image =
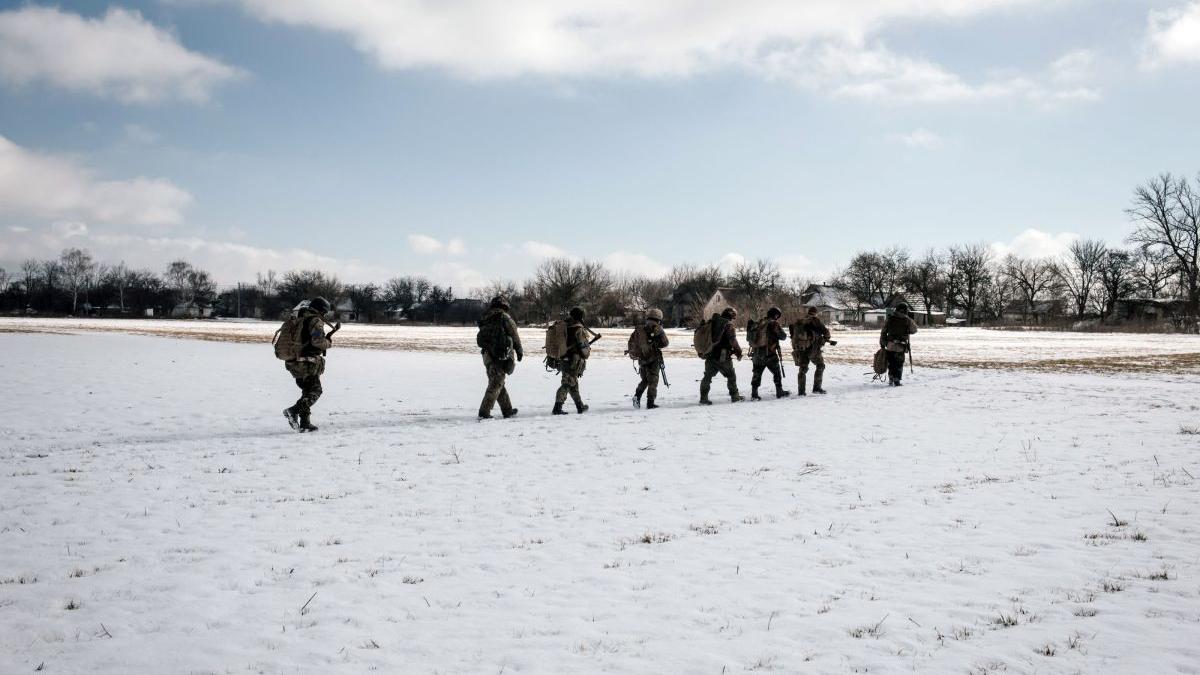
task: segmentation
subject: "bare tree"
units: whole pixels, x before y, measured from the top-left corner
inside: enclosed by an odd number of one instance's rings
[[[95,262],[87,251],[76,248],[64,249],[60,257],[61,272],[64,280],[72,295],[72,303],[71,312],[75,313],[77,306],[77,301],[80,290],[85,287],[88,276],[94,268]]]
[[[1099,273],[1099,289],[1101,293],[1102,316],[1110,320],[1116,308],[1116,303],[1131,296],[1136,288],[1133,267],[1133,255],[1127,251],[1109,249],[1101,261]]]
[[[973,325],[975,321],[975,315],[980,306],[981,296],[985,285],[992,279],[991,264],[993,254],[990,247],[982,242],[968,245],[950,247],[948,258],[948,277],[951,281],[948,285],[952,287],[956,304],[966,311],[968,324]]]
[[[10,275],[4,268],[0,267],[0,294],[8,290]]]
[[[983,285],[980,294],[980,308],[988,316],[993,319],[1001,319],[1006,309],[1022,296],[1017,282],[1002,273],[992,274],[991,279]]]
[[[673,300],[683,306],[684,316],[674,317],[684,324],[689,320],[700,321],[707,317],[700,316],[708,301],[716,291],[726,283],[726,277],[718,265],[699,266],[688,264],[674,266],[666,277],[667,284],[673,289],[671,292]]]
[[[1186,177],[1176,178],[1166,172],[1135,189],[1132,206],[1126,211],[1134,223],[1134,230],[1128,240],[1143,249],[1160,249],[1173,257],[1187,296],[1189,312],[1194,316],[1200,313],[1200,174],[1195,188]]]
[[[920,296],[926,308],[926,316],[927,324],[932,324],[932,307],[945,292],[944,257],[935,250],[931,248],[924,253],[921,258],[913,261],[905,268],[903,279],[904,285],[907,290]]]
[[[730,287],[739,292],[745,297],[749,305],[760,313],[766,310],[766,306],[782,289],[784,282],[783,276],[777,264],[769,260],[759,259],[752,263],[743,263],[736,266],[730,275],[728,281]]]
[[[36,292],[38,281],[42,272],[42,266],[40,262],[34,259],[27,259],[21,263],[21,272],[22,272],[26,306],[28,307],[32,305],[34,293]]]
[[[893,247],[882,251],[867,251],[856,254],[847,267],[838,277],[834,285],[850,293],[861,306],[876,307],[887,301],[888,298],[903,288],[904,277],[908,267],[909,254],[907,250],[901,247]]]
[[[277,287],[278,295],[289,307],[293,307],[303,300],[318,296],[326,298],[332,305],[336,305],[343,294],[343,286],[336,276],[328,275],[319,270],[293,270],[285,273]]]
[[[275,270],[268,270],[265,275],[260,272],[256,273],[256,286],[263,297],[270,297],[276,295],[278,282]]]
[[[1052,260],[1043,258],[1023,258],[1009,253],[1002,261],[1000,270],[1002,276],[1014,283],[1021,299],[1025,318],[1033,311],[1036,304],[1042,296],[1053,292],[1059,282],[1058,268]]]
[[[1074,241],[1058,264],[1059,278],[1074,307],[1077,318],[1083,318],[1095,297],[1100,280],[1101,267],[1108,249],[1103,241],[1094,239]]]
[[[1137,248],[1132,262],[1133,275],[1141,292],[1147,293],[1150,298],[1158,298],[1168,287],[1176,275],[1176,265],[1174,257],[1161,247]]]
[[[126,312],[125,299],[125,291],[129,287],[132,277],[131,271],[122,260],[121,262],[108,268],[104,280],[117,290],[119,306],[122,313]]]
[[[531,285],[534,294],[532,299],[543,319],[555,316],[577,305],[593,309],[599,306],[603,297],[612,288],[612,276],[601,263],[593,261],[575,261],[565,258],[553,258],[543,261],[537,268]]]

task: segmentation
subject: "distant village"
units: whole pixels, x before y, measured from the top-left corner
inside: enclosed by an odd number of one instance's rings
[[[770,306],[779,306],[789,317],[814,306],[827,324],[838,328],[879,326],[898,303],[905,303],[920,326],[1018,326],[1063,329],[1121,329],[1196,332],[1196,313],[1188,306],[1186,278],[1168,258],[1149,251],[1112,249],[1098,241],[1080,240],[1059,259],[1033,259],[1010,255],[997,259],[987,245],[968,245],[914,257],[901,247],[859,253],[831,280],[816,282],[785,276],[771,260],[750,261],[728,270],[715,266],[679,265],[657,278],[616,274],[597,262],[555,258],[544,261],[525,283],[498,282],[456,298],[454,290],[418,276],[395,277],[384,284],[346,284],[319,269],[261,273],[251,282],[218,287],[208,273],[185,261],[172,261],[163,273],[95,262],[87,251],[69,248],[56,260],[26,261],[15,275],[0,268],[0,309],[4,314],[96,317],[277,320],[303,299],[319,295],[331,300],[336,321],[348,322],[471,325],[480,317],[490,296],[503,295],[511,301],[513,317],[526,326],[547,323],[575,304],[585,306],[598,325],[615,326],[637,323],[650,307],[662,309],[667,326],[689,328],[726,307],[735,307],[743,317],[761,317]]]

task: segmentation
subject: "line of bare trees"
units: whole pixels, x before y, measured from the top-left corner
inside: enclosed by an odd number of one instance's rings
[[[183,260],[171,262],[162,274],[96,262],[86,250],[71,248],[52,260],[26,260],[15,275],[0,269],[0,310],[79,313],[82,306],[138,314],[151,306],[161,315],[180,305],[201,304],[215,308],[218,315],[274,318],[304,298],[321,295],[338,304],[347,302],[360,320],[403,319],[437,322],[471,322],[481,302],[495,295],[507,295],[519,322],[544,322],[579,304],[596,317],[616,319],[653,306],[672,311],[674,321],[695,317],[718,288],[732,288],[745,303],[762,310],[772,304],[794,310],[802,304],[808,280],[786,276],[770,259],[747,262],[727,270],[715,265],[678,265],[662,276],[617,275],[596,260],[545,259],[525,282],[498,281],[471,292],[465,302],[455,302],[454,290],[419,276],[399,276],[381,284],[346,284],[318,269],[260,273],[254,281],[218,290],[209,274]],[[1164,173],[1137,187],[1127,212],[1133,227],[1125,248],[1094,239],[1079,239],[1058,257],[996,256],[993,248],[983,243],[956,245],[915,255],[901,246],[858,252],[831,282],[863,308],[878,307],[897,293],[919,297],[928,312],[935,306],[973,323],[1018,317],[1023,320],[1050,315],[1112,319],[1120,301],[1134,296],[1183,298],[1189,316],[1200,315],[1200,181]]]

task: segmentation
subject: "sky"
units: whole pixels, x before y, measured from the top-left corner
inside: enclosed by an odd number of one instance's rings
[[[1193,175],[1200,171],[1200,1],[1190,0],[625,0],[149,0],[0,3],[0,265],[14,271],[23,259],[53,257],[66,247],[88,248],[100,260],[160,270],[173,258],[189,259],[225,283],[253,280],[256,272],[318,267],[354,283],[419,273],[464,292],[497,279],[525,279],[546,256],[601,260],[617,271],[655,276],[677,262],[724,264],[770,256],[789,274],[812,279],[827,276],[860,250],[903,244],[914,251],[983,240],[1000,252],[1053,256],[1078,236],[1121,243],[1130,229],[1125,211],[1134,186],[1163,171]]]

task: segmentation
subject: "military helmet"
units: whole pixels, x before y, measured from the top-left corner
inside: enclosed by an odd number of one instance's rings
[[[814,306],[809,306],[807,309],[807,313],[810,315],[816,315],[818,312],[818,308]]]
[[[322,297],[318,296],[309,301],[309,307],[321,314],[327,313],[331,307],[329,301]]]
[[[902,314],[908,314],[909,310],[908,304],[904,302],[900,302],[895,306],[895,311]]]
[[[782,316],[782,311],[777,307],[772,306],[766,313],[768,319],[773,318],[777,318]]]
[[[738,313],[736,309],[732,307],[728,307],[723,310],[721,315],[727,319],[735,319]]]
[[[586,316],[586,311],[582,307],[576,306],[569,311],[569,315],[571,319],[582,322]]]
[[[500,295],[498,295],[490,300],[490,307],[506,310],[510,309],[510,305],[507,299]]]
[[[663,319],[663,312],[657,308],[653,308],[647,311],[646,318],[661,322]]]

